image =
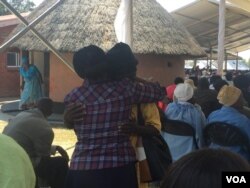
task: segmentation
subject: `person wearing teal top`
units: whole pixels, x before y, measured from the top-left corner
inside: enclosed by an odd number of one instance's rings
[[[42,78],[41,74],[36,66],[34,65],[29,64],[28,58],[27,57],[23,57],[22,60],[22,65],[20,68],[20,74],[23,78],[25,83],[24,86],[23,90],[21,94],[21,100],[20,98],[19,108],[22,109],[26,109],[35,105],[39,98],[43,97],[42,88]]]
[[[0,156],[0,187],[3,188],[34,188],[35,186],[36,179],[32,164],[28,156],[24,150],[11,138],[2,134],[0,134],[0,151],[1,149]]]

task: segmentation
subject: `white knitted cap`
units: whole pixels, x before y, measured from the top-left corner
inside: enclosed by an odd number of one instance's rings
[[[184,102],[188,101],[189,100],[193,97],[194,91],[191,85],[187,83],[181,83],[177,85],[174,92],[174,95],[177,100],[177,101]]]

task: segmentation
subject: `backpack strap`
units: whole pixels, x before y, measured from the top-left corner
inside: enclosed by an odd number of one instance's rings
[[[137,123],[140,125],[145,125],[145,123],[142,113],[141,109],[141,105],[139,104],[137,104]]]

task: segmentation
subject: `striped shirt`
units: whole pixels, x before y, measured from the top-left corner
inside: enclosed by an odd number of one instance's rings
[[[133,82],[128,79],[122,79],[124,80],[102,83],[97,83],[93,84],[86,80],[83,85],[71,91],[65,98],[65,102],[66,106],[72,103],[82,103],[84,106],[83,120],[74,123],[74,130],[77,137],[77,141],[70,165],[70,169],[75,170],[88,170],[118,167],[135,161],[135,153],[128,136],[118,132],[118,125],[128,123],[132,105],[138,103],[156,102],[164,97],[164,91],[158,84]]]

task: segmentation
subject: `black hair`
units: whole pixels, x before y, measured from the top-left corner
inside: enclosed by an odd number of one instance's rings
[[[44,98],[40,98],[37,103],[37,108],[43,113],[45,117],[50,116],[52,114],[53,106],[53,100],[49,98],[45,97]]]
[[[184,83],[184,79],[181,77],[176,77],[174,81],[174,84],[179,85],[177,84]]]
[[[209,89],[209,82],[207,78],[203,77],[204,78],[200,78],[198,82],[198,88],[202,90]]]
[[[217,80],[222,80],[221,76],[219,75],[214,75],[210,77],[210,84],[214,84]]]
[[[128,77],[132,79],[135,77],[137,69],[136,67],[138,63],[138,62],[133,53],[129,45],[119,42],[121,43],[118,43],[107,52],[107,56],[108,66],[107,71],[109,76],[111,80],[117,80],[121,79],[125,77]]]
[[[221,176],[223,171],[249,171],[250,169],[248,162],[239,155],[231,152],[227,150],[217,149],[202,149],[197,151],[190,153],[184,156],[174,163],[172,165],[167,172],[166,176],[162,183],[161,188],[221,188],[221,184],[222,178]]]
[[[227,80],[228,81],[232,81],[233,80],[233,76],[232,72],[227,72],[225,76],[225,77]]]
[[[248,77],[245,75],[238,75],[240,76],[236,76],[233,81],[235,87],[239,88],[239,89],[243,90],[249,87],[250,84],[249,81]]]
[[[105,76],[106,74],[106,68],[107,64],[105,52],[100,48],[94,45],[90,45],[86,47],[84,47],[76,52],[73,57],[73,63],[74,69],[78,76],[84,79],[86,78],[92,80],[96,80],[101,78]]]
[[[221,88],[225,85],[229,85],[228,84],[225,80],[220,79],[222,80],[218,80],[214,82],[213,86],[216,91],[219,92]]]
[[[190,76],[189,79],[192,79],[194,83],[194,84],[197,88],[198,82],[198,77],[196,76]]]

